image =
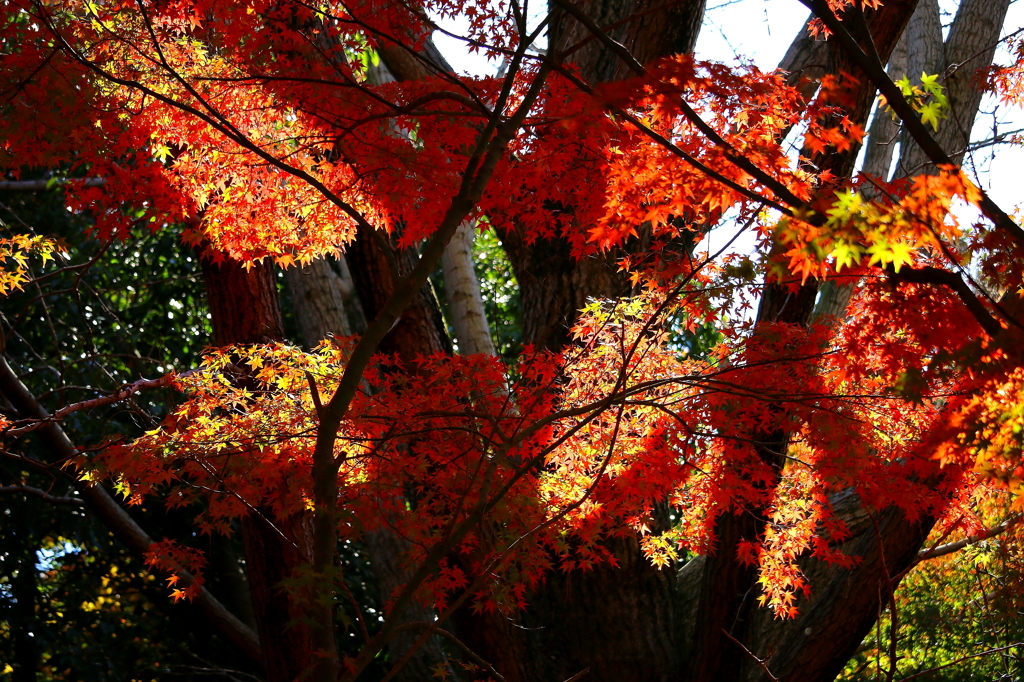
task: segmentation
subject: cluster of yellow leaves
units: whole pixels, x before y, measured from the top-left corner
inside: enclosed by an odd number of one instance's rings
[[[939,76],[922,72],[920,79],[920,85],[912,85],[908,76],[895,83],[900,89],[903,96],[920,115],[922,122],[931,124],[934,130],[938,130],[938,121],[947,117],[949,107],[947,98],[942,87],[938,82]],[[879,106],[884,107],[892,111],[884,96],[880,96]],[[892,112],[894,119],[896,114]]]
[[[201,495],[209,500],[199,526],[204,532],[223,531],[232,519],[249,512],[254,505],[263,504],[287,516],[311,504],[309,469],[317,419],[310,387],[311,379],[325,392],[333,390],[344,368],[343,351],[326,344],[312,354],[284,345],[220,348],[207,355],[201,368],[177,379],[177,386],[188,393],[190,398],[167,417],[161,427],[149,432],[129,445],[108,448],[97,464],[117,477],[119,490],[136,504],[160,487],[170,486],[169,505],[185,505]],[[342,470],[342,480],[356,474],[351,466]],[[350,445],[340,440],[339,455]]]
[[[809,277],[824,278],[831,268],[838,272],[844,269],[862,265],[890,266],[897,272],[905,265],[913,266],[921,249],[938,252],[943,242],[960,236],[960,229],[949,209],[958,198],[973,204],[981,198],[978,190],[959,169],[947,168],[937,175],[926,175],[913,178],[908,192],[899,200],[887,202],[865,199],[862,194],[852,189],[837,192],[835,202],[825,210],[826,218],[822,226],[817,225],[814,214],[782,219],[778,224],[779,238],[787,247],[788,271],[800,274],[804,282]]]
[[[61,254],[66,250],[60,240],[44,236],[17,235],[9,238],[0,238],[0,295],[5,295],[15,290],[20,290],[29,280],[29,259],[32,254],[38,254],[42,259],[43,264],[54,259],[54,254]]]

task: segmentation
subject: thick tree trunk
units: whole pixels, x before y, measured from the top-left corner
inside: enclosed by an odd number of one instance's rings
[[[847,555],[860,557],[860,563],[854,569],[846,569],[814,559],[804,559],[800,565],[812,586],[812,597],[801,606],[797,619],[779,620],[763,608],[754,614],[747,647],[758,658],[770,660],[769,669],[779,680],[833,680],[870,631],[880,612],[888,606],[888,599],[898,585],[898,578],[915,559],[934,523],[934,518],[926,517],[914,522],[908,520],[900,509],[890,508],[871,519],[852,490],[835,497],[836,513],[849,522],[854,536],[838,548]],[[736,679],[760,682],[768,682],[769,676],[747,655],[744,674]]]
[[[511,230],[501,236],[503,246],[510,260],[519,285],[523,327],[523,340],[540,348],[559,350],[571,341],[569,331],[579,311],[590,297],[614,297],[628,291],[627,280],[618,269],[618,261],[630,248],[592,256],[581,260],[573,259],[567,241],[558,237],[527,242],[519,231]],[[705,0],[687,0],[668,4],[645,0],[591,0],[578,4],[598,27],[606,27],[609,37],[626,47],[642,65],[675,53],[692,53],[704,15]],[[614,54],[583,25],[571,17],[565,16],[561,25],[552,29],[558,52],[582,43],[582,48],[573,51],[570,59],[578,66],[581,78],[592,84],[620,80],[634,75],[620,57]],[[642,239],[634,246],[643,246]]]
[[[650,682],[680,679],[683,659],[677,636],[676,581],[672,569],[656,569],[643,555],[635,538],[609,542],[620,566],[600,565],[589,571],[550,572],[544,585],[527,596],[528,606],[524,611],[510,614],[461,612],[457,621],[459,636],[503,675],[508,682],[532,682],[536,680],[566,680],[587,668],[586,680],[617,682]]]
[[[676,635],[675,580],[670,571],[656,569],[643,555],[636,540],[615,540],[607,543],[618,559],[619,567],[600,566],[589,572],[551,573],[546,582],[526,596],[529,607],[521,614],[459,612],[455,622],[460,635],[472,649],[496,666],[509,682],[568,679],[588,667],[587,680],[677,680],[683,663]],[[571,342],[569,330],[589,297],[615,297],[630,293],[628,282],[616,265],[623,252],[612,252],[576,260],[564,238],[542,239],[528,244],[521,233],[512,230],[500,236],[519,284],[524,342],[556,351]],[[692,0],[673,5],[615,0],[588,2],[582,7],[598,26],[608,26],[611,37],[631,50],[642,64],[678,52],[691,53],[703,15],[704,0]],[[554,40],[563,48],[590,39],[586,46],[572,54],[583,78],[595,84],[631,76],[625,65],[576,21],[566,17]]]
[[[348,246],[346,256],[360,300],[367,319],[373,319],[394,290],[396,277],[404,276],[412,269],[417,256],[409,251],[394,248],[388,236],[382,233],[372,234],[360,229],[355,241]],[[435,297],[429,283],[424,286],[380,345],[379,352],[396,355],[411,370],[417,357],[438,353],[451,353],[451,347]]]
[[[861,49],[868,53],[875,51],[883,64],[887,62],[916,9],[919,0],[892,0],[883,4],[880,8],[864,11],[864,22],[870,34],[870,40],[862,40]],[[850,120],[866,128],[870,111],[875,100],[876,88],[861,70],[852,56],[845,51],[839,40],[830,40],[825,43],[828,47],[828,73],[837,75],[848,74],[855,81],[840,94],[847,100],[839,103]],[[862,144],[856,141],[848,150],[841,152],[830,150],[821,155],[806,154],[819,169],[829,171],[840,179],[850,178]],[[847,15],[860,10],[850,8]]]
[[[295,576],[296,567],[310,564],[312,559],[312,531],[310,519],[305,514],[280,518],[267,509],[260,509],[255,513],[243,518],[241,523],[248,579],[260,641],[264,643],[264,668],[268,682],[294,682],[307,673],[315,658],[315,649],[308,626],[304,622],[309,616],[304,608],[296,605],[281,583]]]
[[[208,258],[202,258],[202,266],[213,330],[213,343],[218,346],[264,343],[283,340],[283,330],[273,266],[265,262],[254,264],[248,271],[237,262],[225,259],[216,264]]]
[[[836,503],[836,512],[848,521],[855,536],[841,546],[842,552],[862,558],[856,569],[850,571],[812,559],[803,561],[803,568],[816,591],[794,621],[774,621],[763,611],[756,615],[759,622],[748,648],[761,659],[770,658],[772,673],[780,679],[832,679],[869,630],[897,584],[895,578],[911,565],[935,521],[928,517],[909,523],[898,509],[888,509],[872,521],[852,491],[846,491]],[[936,0],[922,0],[896,52],[890,60],[890,74],[898,79],[902,60],[909,78],[919,82],[921,73],[938,73],[944,70],[941,25]],[[984,7],[969,7],[966,1],[959,10],[949,37],[958,36],[957,53],[964,57],[980,54],[989,64],[1007,3],[982,3]],[[887,112],[878,112],[870,143],[864,171],[885,179],[891,161],[897,127]],[[843,287],[823,292],[815,315],[841,316],[849,298],[849,288]],[[980,91],[974,96],[951,97],[950,119],[973,122],[980,101]],[[921,152],[912,142],[904,140],[896,176],[927,164]],[[758,666],[748,664],[747,680],[767,681],[767,674]],[[947,128],[946,141],[961,130]],[[961,22],[972,29],[958,28]],[[864,597],[877,594],[874,600]]]
[[[898,137],[899,127],[890,112],[881,107],[877,107],[865,143],[865,156],[861,172],[884,181],[888,179],[892,160],[899,143]],[[915,25],[920,21],[920,17],[935,0],[922,0],[911,19],[907,29],[898,41],[890,58],[887,71],[890,78],[895,81],[902,79],[907,74],[908,56],[908,35],[915,30]],[[873,188],[868,187],[864,190],[870,192]]]
[[[708,682],[720,679],[740,679],[742,673],[752,662],[737,642],[749,642],[758,635],[752,629],[756,610],[755,603],[758,592],[755,567],[742,565],[737,558],[742,543],[758,540],[765,526],[764,507],[746,507],[734,513],[724,513],[715,523],[716,551],[706,558],[700,571],[692,571],[692,579],[701,581],[696,597],[696,617],[693,622],[694,633],[686,639],[692,642],[689,681]],[[782,324],[804,327],[809,324],[818,292],[817,282],[813,280],[795,287],[792,282],[767,282],[763,291],[757,318],[758,323]],[[871,35],[871,40],[881,59],[887,61],[915,8],[916,0],[888,2],[879,10],[866,13],[865,22]],[[829,43],[829,74],[851,74],[856,81],[844,94],[847,98],[845,114],[855,124],[866,126],[875,88],[834,41]],[[783,456],[789,444],[789,434],[775,430],[751,434],[760,460],[779,476],[784,461]],[[813,156],[814,165],[843,179],[852,174],[857,148],[842,153],[834,152]],[[847,632],[854,648],[860,642],[861,633]],[[823,662],[823,669],[844,663],[845,659],[834,663]]]
[[[755,569],[739,565],[735,550],[740,540],[756,538],[762,526],[756,513],[724,516],[718,526],[719,552],[699,560],[673,580],[650,566],[635,547],[616,548],[625,571],[599,569],[591,573],[551,576],[546,584],[527,597],[531,607],[513,624],[503,617],[483,615],[460,619],[460,632],[510,680],[564,679],[590,664],[589,680],[710,680],[754,678],[762,669],[723,633],[723,629],[742,642],[785,641],[788,646],[784,666],[806,665],[809,675],[799,674],[799,680],[830,680],[848,659],[877,613],[876,599],[865,599],[864,587],[879,582],[878,562],[865,555],[865,568],[839,577],[822,568],[818,590],[832,596],[814,604],[814,619],[834,608],[844,608],[853,620],[829,631],[829,645],[817,647],[791,630],[782,630],[756,606]],[[568,341],[567,331],[588,296],[617,296],[625,292],[610,257],[574,262],[561,240],[547,240],[526,246],[514,233],[502,238],[521,286],[525,341],[555,349]],[[804,38],[787,57],[787,66],[806,77],[805,89],[809,95],[823,72],[858,74],[855,64],[832,43],[819,44]],[[759,319],[807,325],[818,293],[813,285],[794,292],[783,286],[770,286],[762,302]],[[914,9],[915,1],[889,2],[866,17],[877,51],[887,60]],[[863,76],[852,94],[851,119],[865,126],[875,90]],[[913,556],[928,529],[918,527],[911,538],[887,537],[897,555],[890,558],[889,568],[901,565],[901,555]],[[626,75],[603,51],[593,65],[581,63],[581,72],[592,80]],[[841,177],[851,174],[856,152],[833,154],[818,161]],[[785,433],[765,434],[766,453],[786,447]],[[598,4],[594,21],[602,26],[617,20],[605,5]],[[630,48],[638,35],[612,35]],[[901,517],[889,522],[898,533],[907,528]],[[591,633],[587,624],[602,624],[602,634]],[[855,550],[869,553],[867,540]],[[823,52],[826,57],[824,70],[819,66]],[[617,633],[609,638],[609,626]]]

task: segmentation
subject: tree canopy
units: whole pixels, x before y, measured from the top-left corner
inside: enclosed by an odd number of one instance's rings
[[[971,136],[984,97],[1010,110],[1022,103],[1024,38],[1005,22],[1009,0],[962,0],[947,17],[936,0],[799,0],[809,18],[777,69],[705,59],[696,48],[705,1],[411,2],[7,0],[0,4],[0,219],[3,356],[0,361],[1,598],[9,637],[2,672],[16,679],[132,679],[211,675],[289,682],[297,680],[811,680],[1021,675],[1019,492],[1024,478],[1024,233],[1016,209],[989,196],[971,153],[1012,154],[1019,139],[997,128],[986,142]],[[467,75],[450,65],[432,40],[439,31],[501,65],[493,75]]]

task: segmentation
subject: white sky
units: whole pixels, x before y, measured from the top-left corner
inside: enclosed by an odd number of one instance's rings
[[[763,70],[773,69],[779,62],[808,15],[806,8],[796,0],[708,0],[709,7],[696,49],[699,58],[732,63],[741,58],[751,61]],[[1004,146],[994,150],[980,150],[964,161],[969,170],[978,170],[977,180],[1008,213],[1024,200],[1021,186],[1024,181],[1024,148]],[[975,141],[992,137],[993,122],[1000,132],[1024,127],[1024,114],[1020,110],[998,107],[994,98],[988,97],[982,104],[983,115],[979,117],[974,132]],[[434,40],[456,70],[480,75],[496,73],[497,62],[489,62],[480,55],[469,54],[462,42],[437,32]],[[1015,1],[1010,8],[1004,28],[1003,36],[1024,25],[1024,2]],[[945,23],[951,22],[958,3],[954,0],[940,0]],[[457,35],[464,26],[461,22],[443,21],[441,26]],[[1006,64],[1010,57],[1005,49],[1001,49],[995,60]]]

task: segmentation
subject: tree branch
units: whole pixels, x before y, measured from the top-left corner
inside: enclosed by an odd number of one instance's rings
[[[58,422],[70,414],[81,411],[125,401],[138,391],[144,389],[157,388],[169,385],[176,379],[178,375],[168,375],[154,380],[141,379],[131,384],[126,385],[112,394],[71,404],[59,409],[44,419],[35,420],[31,423],[24,426],[16,426],[0,433],[2,436],[15,437],[40,429],[50,423]]]
[[[999,535],[1021,522],[1024,518],[1024,514],[1018,513],[1011,516],[996,526],[958,541],[945,544],[926,550],[921,551],[916,558],[916,563],[954,553],[979,542]]]
[[[56,504],[76,506],[84,506],[84,500],[74,497],[58,497],[51,495],[44,490],[24,485],[12,485],[10,486],[0,486],[0,493],[16,493],[20,492],[38,497],[49,503]]]
[[[423,621],[415,621],[403,624],[395,628],[395,632],[406,629],[419,628],[431,628],[433,632],[449,640],[473,660],[474,663],[485,669],[499,682],[505,682],[505,678],[488,662],[476,653],[468,646],[450,632],[441,628],[434,627],[434,623]]]
[[[91,177],[80,181],[72,178],[50,178],[27,180],[10,181],[6,180],[0,180],[0,190],[13,191],[44,191],[56,187],[63,187],[69,185],[79,185],[85,187],[97,187],[106,185],[106,179],[101,177]]]
[[[71,476],[71,481],[85,504],[103,525],[139,559],[143,559],[154,541],[102,487]],[[65,433],[18,378],[5,359],[0,355],[0,392],[23,417],[40,421],[39,434],[45,445],[51,449],[58,459],[67,460],[76,456],[78,452]],[[263,659],[257,634],[222,605],[206,588],[202,587],[192,602],[209,624],[255,663],[262,667]],[[193,584],[193,577],[185,571],[180,571],[180,582],[187,586]],[[170,577],[166,572],[150,571],[163,577]]]
[[[885,271],[890,277],[898,281],[923,284],[937,284],[946,286],[953,290],[967,307],[972,315],[989,336],[993,338],[1002,331],[1001,325],[988,311],[963,279],[953,272],[929,266],[918,268],[902,267],[898,273],[892,266],[888,266]]]

